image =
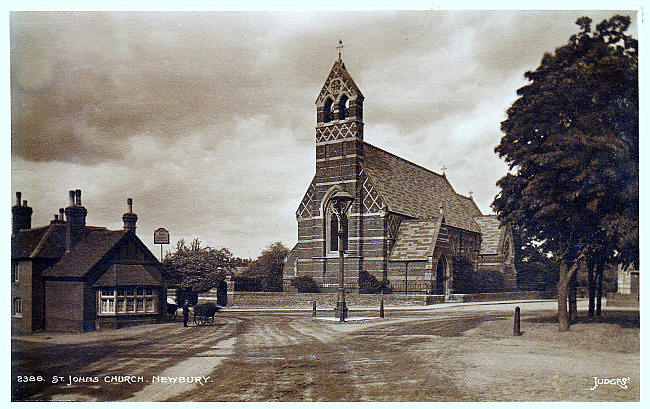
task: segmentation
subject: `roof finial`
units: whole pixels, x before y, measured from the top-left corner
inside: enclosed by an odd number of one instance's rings
[[[338,59],[341,60],[341,49],[345,47],[342,44],[342,40],[339,39],[339,44],[336,48],[338,49]]]
[[[473,197],[473,193],[474,193],[471,189],[469,192],[469,197],[472,198]]]
[[[442,174],[445,175],[445,171],[448,169],[444,163],[442,166]]]

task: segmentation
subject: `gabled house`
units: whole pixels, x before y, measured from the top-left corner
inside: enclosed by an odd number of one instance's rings
[[[73,332],[89,331],[102,328],[117,328],[130,325],[161,322],[166,305],[166,290],[162,277],[163,266],[136,235],[137,215],[132,212],[132,200],[128,199],[128,212],[123,215],[124,229],[115,231],[86,225],[87,210],[81,205],[81,190],[70,191],[68,208],[61,209],[49,225],[35,228],[30,227],[32,210],[25,201],[21,203],[21,193],[17,192],[17,203],[12,208],[12,252],[11,263],[12,333],[24,334],[39,330]]]

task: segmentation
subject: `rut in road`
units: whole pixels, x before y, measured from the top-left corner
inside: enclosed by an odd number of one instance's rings
[[[104,376],[117,375],[142,376],[147,380],[191,356],[204,352],[223,339],[234,336],[237,321],[231,319],[214,326],[184,328],[182,324],[166,325],[163,331],[159,326],[152,326],[152,331],[138,336],[98,342],[83,347],[85,354],[80,354],[75,345],[68,346],[62,355],[60,348],[54,353],[47,354],[48,347],[32,346],[38,353],[21,352],[27,357],[21,360],[21,366],[27,365],[37,368],[38,373],[43,373],[48,381],[53,375],[97,376],[101,379],[99,383],[82,383],[69,386],[62,384],[46,384],[44,389],[23,397],[32,400],[119,401],[131,397],[133,393],[145,387],[148,383],[103,383]],[[178,374],[184,376],[193,374]]]
[[[219,381],[205,387],[198,387],[187,393],[176,396],[169,400],[228,401],[325,401],[472,400],[455,387],[447,364],[433,360],[423,361],[417,352],[417,346],[422,343],[430,343],[445,337],[454,337],[488,319],[497,319],[499,315],[487,315],[479,320],[475,316],[459,315],[433,321],[427,316],[405,322],[371,326],[357,325],[358,329],[350,330],[354,324],[347,327],[302,317],[271,315],[260,317],[243,317],[233,355],[222,363],[212,376]]]

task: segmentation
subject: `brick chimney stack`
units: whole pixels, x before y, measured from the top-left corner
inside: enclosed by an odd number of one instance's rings
[[[132,204],[133,202],[131,197],[127,199],[128,210],[122,217],[124,224],[124,230],[131,232],[135,235],[136,229],[136,223],[138,218],[136,214],[132,210]]]
[[[21,192],[16,192],[16,205],[12,207],[12,235],[16,235],[21,229],[31,229],[31,224],[32,208],[27,206],[27,201],[23,201],[21,205]]]
[[[76,191],[72,190],[69,191],[69,206],[64,209],[65,217],[67,222],[66,227],[66,252],[68,252],[77,245],[80,240],[86,224],[86,220],[87,212],[86,208],[81,205],[81,190],[77,189]]]

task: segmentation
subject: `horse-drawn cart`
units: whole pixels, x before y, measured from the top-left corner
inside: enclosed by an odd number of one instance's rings
[[[201,303],[194,306],[193,311],[193,321],[195,325],[201,326],[205,325],[209,323],[214,324],[214,316],[219,308],[215,304],[209,303]]]

